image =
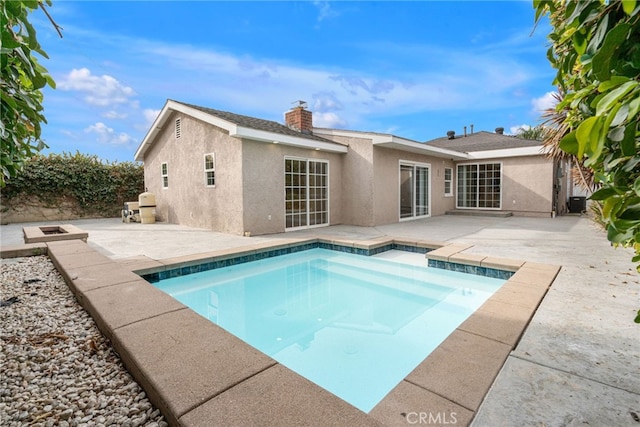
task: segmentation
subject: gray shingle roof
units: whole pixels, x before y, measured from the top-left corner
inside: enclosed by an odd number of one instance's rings
[[[292,129],[283,124],[274,121],[257,118],[238,114],[209,108],[204,107],[173,100],[176,102],[201,111],[237,125],[243,127],[285,135],[325,142],[337,143],[334,141],[310,134],[303,133]]]
[[[484,131],[480,131],[466,136],[456,135],[455,139],[450,140],[446,137],[440,138],[425,142],[426,144],[441,148],[449,149],[465,153],[479,151],[484,151],[525,147],[542,146],[542,141],[522,139],[513,136],[488,132]]]

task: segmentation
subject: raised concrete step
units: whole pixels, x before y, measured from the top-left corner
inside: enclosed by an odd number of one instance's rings
[[[446,215],[454,215],[475,216],[496,217],[501,218],[510,217],[514,214],[510,211],[479,210],[456,209],[452,210],[446,211]]]

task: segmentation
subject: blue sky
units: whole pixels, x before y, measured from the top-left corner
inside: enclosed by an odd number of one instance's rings
[[[542,22],[534,32],[532,1],[415,1],[411,2],[323,1],[196,2],[172,1],[54,1],[49,13],[64,30],[61,40],[41,11],[32,12],[31,19],[38,31],[38,39],[50,58],[40,60],[57,82],[57,90],[45,89],[44,107],[48,122],[42,135],[49,148],[44,153],[79,152],[114,161],[129,161],[167,98],[208,107],[282,122],[284,113],[298,100],[305,100],[313,112],[314,126],[389,133],[421,142],[446,135],[449,129],[461,134],[464,126],[474,125],[475,131],[504,127],[507,132],[539,122],[540,110],[549,105],[554,73],[546,58],[548,23]]]

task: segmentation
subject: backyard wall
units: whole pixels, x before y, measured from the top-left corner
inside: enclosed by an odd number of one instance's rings
[[[28,159],[19,175],[10,179],[0,193],[0,220],[2,224],[26,222],[61,221],[88,218],[107,218],[120,217],[124,202],[137,201],[138,195],[144,191],[142,165],[130,162],[111,163],[102,161],[94,155],[72,154],[63,154],[41,155]]]
[[[12,223],[52,221],[62,221],[96,217],[96,215],[91,215],[85,216],[74,212],[78,212],[78,204],[74,201],[61,198],[51,206],[50,203],[45,203],[31,196],[23,195],[25,196],[19,196],[7,203],[4,199],[2,202],[2,209],[0,213],[0,223],[4,225]],[[118,216],[121,214],[116,215],[109,215],[109,217]]]

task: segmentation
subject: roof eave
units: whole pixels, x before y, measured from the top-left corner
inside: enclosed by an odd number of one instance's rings
[[[150,130],[145,136],[134,156],[135,161],[143,161],[145,153],[153,144],[158,134],[163,130],[166,123],[173,112],[181,112],[197,119],[221,128],[226,130],[231,134],[236,133],[237,125],[233,123],[207,113],[172,100],[168,100],[152,125]]]
[[[529,156],[546,155],[548,151],[542,146],[531,146],[527,147],[518,147],[494,150],[474,151],[468,153],[470,159],[477,160],[495,158],[501,158],[518,157]]]
[[[235,137],[248,139],[258,141],[280,144],[321,151],[340,153],[348,153],[348,146],[328,141],[325,142],[313,139],[282,134],[249,128],[245,127],[237,126],[236,131],[229,134]]]
[[[394,136],[395,135],[372,135],[373,145],[388,148],[425,155],[429,155],[434,157],[455,160],[465,160],[470,157],[465,153],[433,146],[418,142]]]

